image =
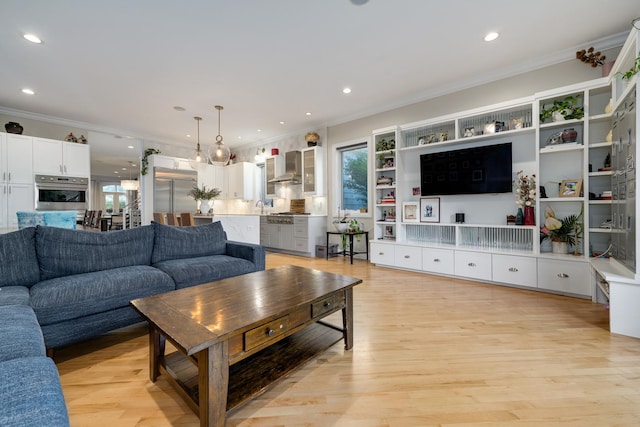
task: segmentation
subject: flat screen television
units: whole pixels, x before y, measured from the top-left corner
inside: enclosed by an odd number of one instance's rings
[[[512,192],[512,143],[499,144],[426,154],[420,155],[421,196],[469,194],[498,193]]]

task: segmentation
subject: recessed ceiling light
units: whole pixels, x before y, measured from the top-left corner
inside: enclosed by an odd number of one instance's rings
[[[192,136],[189,134],[184,135],[188,138],[189,138]]]
[[[242,136],[238,136],[237,139],[241,140],[242,138]]]
[[[117,171],[114,171],[114,174],[119,174],[119,171],[115,170]]]
[[[283,121],[278,122],[282,125],[283,125],[286,123]]]
[[[33,43],[37,44],[41,44],[43,43],[41,39],[34,34],[28,33],[24,34],[23,33],[23,38]]]
[[[27,88],[23,88],[21,91],[22,93],[30,95],[34,95],[36,93],[31,89]]]
[[[306,112],[307,117],[308,116],[311,116],[312,113],[310,112]]]
[[[352,88],[346,87],[341,91],[345,94],[350,94],[352,90],[350,89]]]
[[[134,149],[134,146],[133,145],[129,145],[128,147],[127,145],[127,148],[132,149]]]
[[[262,129],[257,129],[257,132],[262,132]]]
[[[174,106],[173,109],[177,111],[185,111],[187,110],[183,107],[179,106]]]
[[[491,32],[485,35],[487,36],[484,37],[484,41],[488,42],[496,40],[499,36],[499,33],[495,32]]]
[[[127,170],[127,168],[126,167],[122,167],[121,170]]]

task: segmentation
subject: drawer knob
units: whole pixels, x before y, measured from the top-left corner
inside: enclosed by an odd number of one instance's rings
[[[514,267],[512,267],[508,269],[508,271],[513,272],[518,272],[518,269]]]
[[[440,259],[436,258],[432,260],[434,261],[432,262],[440,262]]]
[[[380,257],[381,256],[385,254],[383,252],[379,252]]]
[[[471,267],[475,267],[476,265],[475,263],[471,262],[467,264],[469,265],[467,266]]]
[[[560,278],[569,278],[569,275],[565,273],[559,273],[556,275]]]
[[[325,301],[323,305],[326,309],[327,308],[331,307],[331,302],[329,301]]]
[[[267,328],[266,333],[269,337],[273,336],[275,333],[275,331],[273,329],[269,328]]]
[[[405,255],[404,257],[405,259],[409,259],[411,257],[409,255]]]

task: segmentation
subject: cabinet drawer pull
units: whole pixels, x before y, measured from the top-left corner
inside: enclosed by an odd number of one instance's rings
[[[559,273],[556,275],[560,278],[569,278],[569,275],[565,273]]]
[[[512,267],[508,269],[508,271],[513,272],[518,272],[518,269],[516,267]]]
[[[331,302],[329,301],[325,301],[327,302],[324,302],[323,306],[326,308],[332,307],[331,306]]]
[[[275,331],[273,329],[269,328],[267,328],[266,333],[269,337],[273,336],[275,333]]]
[[[467,266],[471,267],[475,267],[476,265],[475,263],[471,262],[467,264],[469,265]]]
[[[433,262],[437,262],[435,263],[440,262],[440,259],[436,258],[435,258],[434,257]]]
[[[409,259],[411,257],[409,255],[405,255],[404,257],[405,259]]]

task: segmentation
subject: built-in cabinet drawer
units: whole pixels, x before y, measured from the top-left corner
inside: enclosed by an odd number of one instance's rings
[[[391,266],[395,266],[395,247],[397,246],[375,242],[370,242],[370,258],[372,263]]]
[[[245,333],[245,351],[250,350],[288,331],[289,325],[289,320],[287,315],[266,324],[261,325]]]
[[[593,289],[589,267],[583,262],[565,260],[546,259],[540,258],[538,261],[538,288],[547,289],[564,293],[587,296],[592,296]]]
[[[493,281],[498,282],[522,286],[533,287],[537,287],[537,259],[532,257],[492,254],[492,269]]]
[[[420,270],[422,269],[422,263],[421,248],[419,247],[399,245],[395,247],[395,253],[394,257],[395,261],[395,266],[401,268]]]
[[[452,275],[454,274],[454,250],[432,248],[422,248],[422,270],[428,272]]]
[[[460,251],[456,251],[455,254],[454,269],[455,275],[470,278],[490,281],[492,278],[492,261],[490,253]]]

